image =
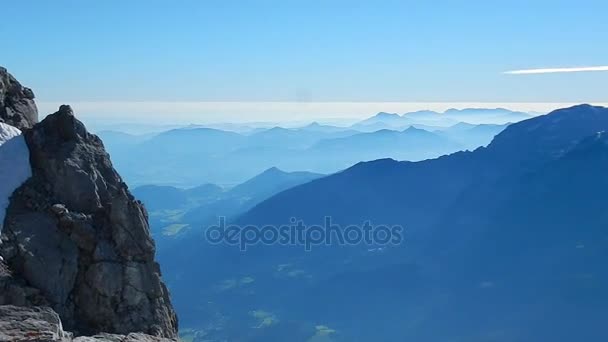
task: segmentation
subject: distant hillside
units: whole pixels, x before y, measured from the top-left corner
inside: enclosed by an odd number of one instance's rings
[[[508,124],[501,125],[493,124],[482,124],[476,125],[464,123],[460,123],[436,132],[435,133],[450,140],[458,143],[466,149],[473,150],[478,147],[485,146],[490,143],[492,139],[506,128]]]
[[[338,158],[345,158],[350,156],[354,163],[363,160],[372,160],[381,157],[390,157],[401,160],[416,160],[425,159],[425,157],[438,156],[459,150],[461,146],[459,143],[437,134],[413,127],[410,127],[402,131],[389,130],[385,129],[370,133],[362,133],[342,138],[326,139],[320,141],[313,146],[312,150],[323,153],[334,155]]]
[[[374,116],[356,123],[352,127],[356,129],[367,131],[373,131],[381,129],[403,129],[412,125],[424,125],[440,127],[448,127],[463,122],[477,125],[482,124],[486,124],[503,125],[508,123],[517,122],[534,117],[527,113],[513,111],[501,108],[492,109],[480,108],[468,108],[466,109],[449,109],[442,113],[426,110],[408,113],[401,115],[392,113],[379,113]]]
[[[217,223],[220,216],[232,219],[245,212],[264,200],[280,192],[323,176],[324,175],[307,172],[285,172],[274,167],[265,171],[251,179],[230,189],[225,189],[213,184],[205,184],[194,188],[184,189],[168,186],[147,185],[138,187],[133,190],[134,195],[143,202],[150,213],[150,221],[152,229],[155,235],[173,235],[193,229],[200,233],[206,226]]]
[[[278,213],[286,217],[293,215],[304,216],[310,219],[322,218],[326,212],[335,213],[344,213],[345,218],[353,214],[364,212],[367,217],[378,220],[391,220],[398,217],[417,217],[425,210],[423,206],[427,204],[440,209],[441,203],[450,201],[468,186],[483,179],[494,180],[501,177],[523,171],[530,167],[541,165],[573,146],[577,141],[602,130],[608,129],[608,116],[605,109],[598,107],[580,106],[558,111],[511,125],[497,135],[488,147],[471,153],[463,152],[417,163],[382,160],[359,164],[345,171],[291,190],[261,204],[243,218],[244,221],[260,223],[270,217],[273,223]],[[350,183],[370,185],[365,187],[335,188]],[[328,195],[306,205],[301,204],[323,193]],[[379,211],[376,215],[370,207],[374,208],[374,201],[378,201]],[[391,206],[398,206],[408,209],[391,212]],[[337,204],[345,208],[334,208]],[[369,200],[360,201],[361,197]],[[388,208],[386,202],[392,204]]]
[[[608,277],[605,267],[606,230],[605,199],[608,183],[602,172],[608,167],[608,108],[580,105],[510,125],[486,147],[419,162],[399,162],[387,159],[358,164],[346,170],[284,191],[262,202],[237,220],[242,225],[285,224],[292,217],[303,220],[307,225],[322,223],[327,214],[342,227],[370,220],[375,224],[404,225],[406,232],[404,244],[381,249],[365,245],[346,247],[332,245],[305,252],[296,246],[253,246],[244,254],[230,246],[210,246],[201,249],[202,240],[180,245],[181,257],[164,250],[161,254],[166,266],[178,265],[186,260],[210,260],[203,272],[180,273],[180,285],[176,287],[175,301],[186,317],[222,312],[238,318],[253,307],[263,307],[286,323],[292,320],[320,322],[339,331],[344,340],[394,340],[439,341],[457,336],[462,341],[541,341],[591,340],[604,334],[602,318],[608,314],[608,297],[604,292]],[[192,299],[202,292],[204,298],[220,298],[212,307],[192,308]],[[245,330],[246,322],[234,317],[230,322]],[[169,280],[178,276],[169,271]]]
[[[170,186],[165,186],[147,185],[138,187],[133,190],[134,195],[140,200],[145,203],[147,209],[152,211],[161,210],[179,209],[190,204],[195,204],[219,196],[223,191],[222,187],[212,184],[206,184],[194,188],[186,189],[182,189]]]
[[[302,170],[310,172],[327,174],[343,170],[359,162],[385,158],[414,161],[432,158],[466,149],[471,149],[488,144],[499,129],[453,130],[449,127],[420,124],[409,125],[401,128],[381,129],[368,132],[369,126],[361,130],[314,124],[299,128],[274,127],[267,129],[256,129],[246,133],[238,133],[211,128],[192,126],[150,135],[140,136],[108,131],[102,132],[103,139],[117,167],[131,186],[150,184],[190,187],[198,184],[211,183],[229,187],[239,184],[273,166],[288,171]],[[412,114],[418,116],[434,115],[421,112]],[[399,122],[404,119],[397,115]]]

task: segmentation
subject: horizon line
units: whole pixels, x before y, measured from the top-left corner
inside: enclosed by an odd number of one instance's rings
[[[602,102],[587,101],[577,102],[459,102],[452,101],[440,102],[298,102],[294,101],[270,102],[260,102],[160,101],[67,101],[57,102],[37,101],[40,117],[56,112],[60,105],[69,104],[77,115],[84,118],[105,121],[144,121],[160,123],[215,123],[226,122],[293,121],[317,119],[361,119],[381,112],[398,113],[402,114],[421,110],[444,111],[449,109],[482,108],[490,109],[501,108],[522,112],[543,114],[559,108],[564,108],[583,103],[608,106],[608,101]]]

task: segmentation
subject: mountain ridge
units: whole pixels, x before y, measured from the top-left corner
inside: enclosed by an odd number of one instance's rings
[[[565,109],[558,110],[546,115],[530,119],[508,126],[503,132],[499,133],[487,147],[481,147],[473,152],[459,152],[434,159],[418,162],[399,162],[391,163],[389,169],[400,170],[405,174],[432,165],[438,177],[447,177],[446,172],[437,168],[445,164],[462,165],[453,167],[463,178],[473,180],[465,173],[472,173],[472,169],[484,170],[483,178],[495,178],[500,176],[503,165],[511,163],[520,163],[519,168],[524,168],[544,163],[559,154],[572,145],[576,139],[580,139],[593,134],[595,129],[608,129],[608,109],[601,107],[593,107],[586,104]],[[314,181],[307,186],[312,187],[333,178],[355,177],[365,170],[364,174],[373,174],[372,169],[381,174],[389,170],[383,171],[387,164],[383,160],[374,162],[360,163],[338,174]],[[254,212],[268,206],[274,206],[279,213],[287,209],[284,206],[294,202],[284,197],[275,201],[271,198],[261,203],[242,217],[243,222],[264,223],[247,216]],[[578,111],[583,111],[582,115],[589,120],[574,126],[574,129],[564,128],[563,136],[550,134],[553,120],[576,123],[578,121],[575,117]],[[328,184],[310,192],[325,193],[324,188],[328,188]],[[311,197],[301,193],[295,196],[303,199]],[[299,186],[290,191],[302,191],[303,187]],[[379,195],[365,195],[369,198],[382,197]],[[528,134],[531,130],[541,130],[533,134]],[[341,202],[334,197],[332,203]],[[288,196],[288,190],[280,196]],[[559,127],[571,127],[570,124]],[[295,214],[294,210],[287,210],[291,213]],[[333,193],[341,193],[335,189]],[[408,178],[402,175],[402,179]],[[471,163],[466,160],[475,161]]]
[[[601,318],[608,313],[607,298],[603,292],[608,274],[605,270],[605,194],[608,190],[608,182],[603,174],[608,166],[608,139],[604,133],[608,128],[608,108],[581,105],[563,109],[510,126],[488,146],[419,162],[400,162],[389,159],[360,163],[346,170],[285,191],[261,203],[236,221],[241,226],[284,225],[293,217],[308,226],[322,224],[325,216],[330,215],[333,223],[343,227],[368,221],[373,224],[402,225],[406,231],[404,243],[381,250],[364,244],[352,246],[324,245],[308,253],[295,246],[250,246],[243,267],[233,264],[234,272],[264,269],[280,263],[293,263],[310,277],[307,284],[268,286],[264,302],[272,301],[273,295],[282,298],[274,309],[289,307],[299,319],[319,319],[335,326],[350,327],[349,322],[359,322],[366,327],[350,329],[345,338],[381,339],[443,340],[456,336],[466,341],[484,341],[496,331],[501,331],[499,341],[568,340],[604,336]],[[394,317],[415,323],[404,326],[391,321]],[[376,279],[388,279],[401,290],[395,290],[388,284]],[[226,247],[219,255],[228,259],[232,255]],[[261,283],[264,276],[261,271],[251,276]],[[367,294],[355,303],[351,297],[358,293]],[[326,305],[322,313],[314,309]]]

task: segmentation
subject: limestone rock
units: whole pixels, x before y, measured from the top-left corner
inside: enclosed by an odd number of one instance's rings
[[[13,76],[9,74],[5,68],[0,67],[0,121],[23,130],[32,127],[38,120],[38,112],[34,100],[34,94],[31,89],[22,86]]]
[[[100,139],[87,131],[84,125],[76,119],[69,106],[61,106],[59,110],[24,132],[30,155],[33,176],[13,193],[7,212],[0,251],[13,275],[40,291],[61,318],[66,329],[78,335],[94,335],[102,332],[126,335],[137,332],[165,338],[175,338],[177,333],[177,320],[169,298],[168,290],[162,282],[159,265],[154,260],[155,246],[149,232],[147,212],[140,202],[134,199],[127,187],[113,167]]]
[[[14,277],[12,273],[4,261],[0,261],[0,305],[15,305],[19,306],[40,305],[44,306],[48,305],[48,301],[44,297],[38,289],[28,286],[24,280],[18,277]]]
[[[64,332],[59,316],[53,310],[47,307],[28,307],[6,306],[0,306],[0,342],[9,341],[14,342],[18,341],[59,342],[67,342],[71,341],[71,334]]]
[[[103,333],[88,337],[82,336],[74,338],[71,333],[64,331],[61,321],[58,314],[48,307],[26,307],[6,305],[7,306],[0,306],[0,342],[82,342],[173,342],[176,340],[147,335],[142,333],[131,333],[127,335],[109,334]]]
[[[127,335],[103,334],[96,335],[91,337],[78,337],[73,340],[73,342],[174,342],[174,339],[169,339],[152,336],[140,333],[132,333]]]

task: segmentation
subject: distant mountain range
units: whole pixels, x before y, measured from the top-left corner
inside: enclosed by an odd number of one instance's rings
[[[472,150],[487,143],[507,125],[462,123],[460,119],[473,116],[477,119],[514,122],[522,119],[525,114],[498,109],[492,110],[472,109],[459,111],[451,110],[443,114],[427,111],[401,115],[382,113],[349,127],[339,127],[314,123],[298,128],[275,127],[254,129],[247,132],[237,132],[197,126],[175,129],[155,134],[137,136],[115,131],[99,132],[117,167],[131,186],[151,184],[191,187],[199,184],[210,183],[232,186],[240,183],[273,166],[289,171],[305,171],[328,174],[345,169],[358,162],[386,158],[414,161],[427,159],[462,150]],[[135,164],[133,156],[137,156]]]
[[[362,160],[373,160],[382,155],[401,160],[419,160],[452,152],[465,148],[466,147],[448,135],[439,134],[410,126],[410,127],[402,131],[391,130],[385,129],[369,133],[361,133],[340,138],[326,139],[320,141],[311,147],[310,151],[323,155],[331,155],[334,160],[345,160],[344,164],[350,163],[351,165]]]
[[[344,212],[352,218],[349,212],[342,210],[334,210],[328,204],[345,206],[354,205],[368,208],[365,212],[366,218],[370,219],[394,221],[396,212],[383,212],[392,209],[382,205],[382,211],[370,216],[370,200],[362,202],[356,199],[362,198],[377,199],[378,203],[383,203],[393,196],[399,196],[399,200],[388,201],[403,208],[397,213],[403,217],[414,217],[431,208],[417,207],[426,202],[418,196],[427,196],[434,192],[438,194],[428,204],[438,209],[443,202],[448,202],[473,182],[477,188],[481,181],[493,182],[506,177],[513,177],[517,174],[527,172],[545,164],[569,150],[580,140],[604,130],[608,129],[608,119],[607,110],[600,107],[580,106],[561,110],[512,125],[497,135],[489,146],[472,152],[462,152],[417,163],[396,161],[388,159],[358,164],[344,171],[281,194],[282,198],[270,199],[245,216],[243,220],[259,224],[258,219],[265,220],[264,208],[271,207],[273,215],[267,217],[276,217],[276,212],[286,216],[295,215],[315,220],[324,216],[324,212]],[[351,182],[374,184],[370,189],[375,193],[352,193],[364,189],[352,188],[348,191],[341,189],[334,189],[334,184],[347,184]],[[304,206],[288,197],[294,196],[305,202],[309,198],[329,191],[331,189],[332,197],[324,196],[322,200],[313,201],[314,206]],[[313,212],[312,208],[319,206],[318,218]],[[368,175],[376,176],[365,180],[356,178]],[[361,212],[355,207],[350,207],[350,212]],[[387,173],[394,174],[396,177],[383,177]],[[453,130],[463,128],[467,130],[466,126],[460,125]],[[408,196],[414,196],[411,204]],[[297,212],[289,208],[298,207]],[[344,181],[352,177],[352,181]]]
[[[452,126],[461,122],[475,124],[496,124],[501,125],[520,121],[531,118],[532,115],[522,112],[511,111],[507,109],[500,108],[494,109],[471,108],[465,109],[449,109],[442,113],[426,110],[402,114],[389,113],[381,112],[374,116],[354,124],[352,128],[360,130],[371,131],[375,131],[381,129],[403,129],[413,125],[424,125],[437,127],[437,129]]]
[[[224,217],[228,220],[232,220],[266,199],[280,192],[323,176],[324,175],[307,172],[286,172],[273,167],[245,182],[234,187],[226,189],[213,184],[207,184],[187,189],[182,189],[170,186],[144,185],[133,189],[133,194],[144,203],[150,214],[150,224],[154,235],[159,239],[167,236],[171,237],[191,231],[200,234],[206,227],[218,223],[219,217]]]
[[[597,336],[605,336],[603,319],[608,313],[606,257],[608,217],[605,212],[608,181],[604,174],[608,167],[608,109],[583,105],[557,111],[510,125],[486,147],[418,162],[400,162],[389,159],[360,163],[348,169],[283,191],[260,203],[237,220],[240,225],[285,224],[292,218],[302,219],[308,225],[321,223],[328,214],[335,223],[345,226],[371,220],[374,224],[404,225],[406,232],[404,244],[380,249],[365,245],[348,247],[326,246],[306,253],[299,247],[254,246],[244,254],[229,246],[206,246],[202,240],[179,244],[180,255],[164,249],[159,255],[168,271],[165,275],[175,290],[174,300],[186,325],[194,326],[204,317],[231,327],[217,332],[218,336],[234,333],[245,336],[283,336],[287,330],[295,337],[299,332],[320,325],[336,332],[332,337],[338,340],[421,341],[459,340],[464,341],[547,341],[597,340]],[[261,309],[274,324],[262,333],[250,329],[255,321],[248,312]],[[196,269],[179,270],[187,260],[200,260],[204,266]],[[451,130],[475,129],[461,124]],[[199,307],[193,305],[193,298],[198,298]]]

